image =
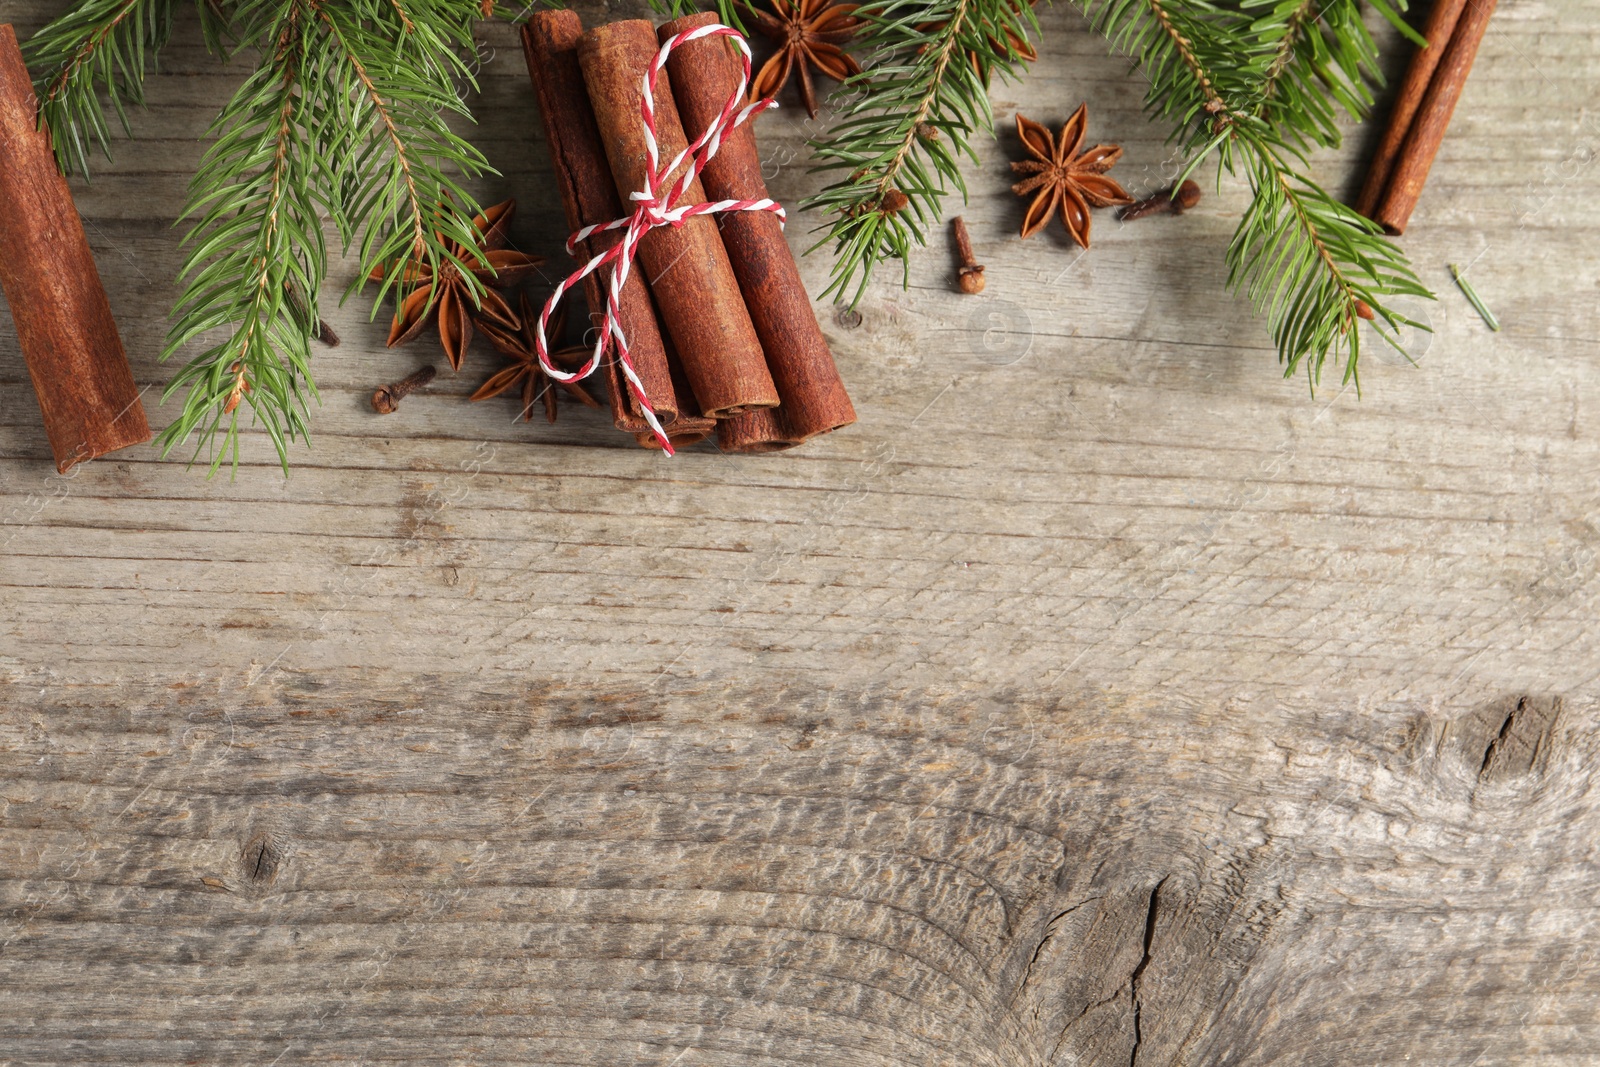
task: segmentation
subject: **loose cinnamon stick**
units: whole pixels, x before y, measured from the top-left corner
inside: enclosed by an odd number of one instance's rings
[[[1395,104],[1355,207],[1363,215],[1372,217],[1389,184],[1396,160],[1441,58],[1446,50],[1466,0],[1436,0],[1422,35],[1428,43],[1413,55],[1398,93]]]
[[[1415,115],[1391,174],[1387,188],[1373,217],[1390,235],[1402,234],[1417,203],[1429,172],[1439,149],[1496,4],[1496,0],[1471,0],[1461,14]]]
[[[568,9],[535,11],[521,29],[525,57],[538,102],[555,177],[570,231],[619,218],[623,213],[583,82],[576,49],[584,31],[578,15]],[[620,293],[619,306],[631,360],[661,423],[669,427],[678,416],[664,343],[650,295],[640,274],[633,272]],[[606,379],[615,426],[630,433],[648,433],[649,427],[616,362],[608,358],[600,371]],[[593,321],[603,321],[605,304],[601,270],[583,281]],[[597,234],[584,243],[581,253],[585,258],[602,253],[620,241],[619,231]]]
[[[719,446],[728,451],[773,451],[855,422],[856,416],[818,322],[778,218],[768,211],[730,212],[719,217],[722,237],[782,402],[776,413],[755,412],[735,417],[718,427]],[[667,61],[675,99],[688,137],[698,137],[719,116],[741,73],[741,62],[727,38],[712,37],[677,46]],[[711,199],[759,199],[768,195],[751,125],[747,122],[723,136],[719,150],[701,173]],[[659,28],[659,40],[718,21],[715,12],[677,18]]]
[[[779,398],[714,219],[704,215],[688,218],[682,226],[655,227],[640,241],[639,260],[703,413],[710,417],[727,417],[748,410],[777,406]],[[585,81],[618,189],[624,195],[644,188],[648,161],[641,109],[643,76],[657,49],[654,27],[648,20],[625,20],[586,33],[578,50]],[[661,162],[670,161],[686,144],[668,75],[664,70],[655,85],[655,127]],[[685,192],[682,203],[697,203],[707,199],[698,179]]]
[[[0,25],[0,279],[41,410],[58,471],[64,473],[75,464],[149,439],[151,435],[132,374],[84,230],[67,185],[57,169],[47,133],[36,128],[36,106],[31,83],[11,25]]]

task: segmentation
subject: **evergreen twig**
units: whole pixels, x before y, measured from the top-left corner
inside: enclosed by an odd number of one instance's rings
[[[228,455],[239,464],[240,409],[247,407],[272,441],[287,474],[287,441],[307,436],[307,396],[316,397],[307,340],[319,331],[318,293],[328,265],[322,217],[331,219],[344,250],[356,249],[361,267],[346,296],[381,275],[374,312],[391,289],[408,284],[402,264],[418,254],[433,266],[460,262],[451,247],[477,248],[472,219],[479,207],[458,181],[491,170],[479,152],[448,128],[448,115],[467,115],[460,87],[473,81],[467,62],[475,21],[490,14],[482,0],[197,0],[205,36],[212,51],[222,51],[224,35],[260,53],[260,62],[211,126],[216,139],[194,176],[181,219],[193,219],[180,278],[186,285],[174,311],[163,360],[214,330],[227,335],[192,357],[166,387],[165,397],[185,391],[182,413],[158,437],[166,452],[194,437],[197,457],[209,446],[213,473]],[[142,101],[142,78],[170,33],[173,0],[83,0],[28,43],[40,80],[41,117],[51,128],[62,169],[83,171],[90,140],[108,146],[103,94],[127,126],[123,100]]]
[[[131,133],[125,102],[143,105],[144,78],[171,32],[174,0],[85,0],[33,36],[24,46],[24,55],[30,69],[43,72],[34,82],[42,122],[50,129],[57,158],[63,173],[88,175],[91,142],[109,158],[110,129],[105,106],[108,101],[125,133]]]
[[[942,199],[952,187],[967,196],[960,168],[962,159],[978,160],[969,142],[976,132],[993,130],[986,88],[993,72],[1009,79],[1017,76],[1027,57],[1016,47],[1039,33],[1032,7],[1017,0],[868,0],[853,13],[868,23],[858,40],[858,51],[877,60],[835,92],[836,123],[812,143],[816,170],[844,175],[805,203],[826,213],[821,244],[834,244],[837,258],[826,296],[850,293],[852,305],[862,297],[876,263],[895,257],[906,271],[912,243],[923,244],[927,227],[940,216]]]
[[[651,10],[668,19],[674,19],[699,13],[703,8],[697,0],[648,0]],[[712,0],[720,22],[736,29],[748,36],[748,32],[740,15],[740,8],[748,6],[749,0]]]
[[[1397,247],[1374,224],[1330,196],[1305,174],[1308,149],[1339,145],[1338,115],[1362,118],[1372,101],[1370,84],[1378,78],[1376,45],[1361,21],[1357,0],[1301,0],[1272,4],[1259,0],[1214,4],[1183,0],[1083,0],[1087,15],[1107,37],[1136,58],[1150,82],[1146,110],[1176,123],[1174,137],[1189,157],[1185,177],[1215,150],[1221,171],[1244,174],[1253,198],[1227,249],[1228,282],[1266,316],[1287,377],[1303,367],[1313,390],[1328,359],[1344,362],[1343,380],[1359,385],[1360,319],[1374,316],[1395,332],[1403,325],[1426,329],[1389,305],[1397,297],[1431,298]],[[1370,0],[1385,18],[1402,25],[1398,11],[1385,0]]]

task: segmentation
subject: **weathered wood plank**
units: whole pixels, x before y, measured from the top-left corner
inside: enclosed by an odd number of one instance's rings
[[[122,711],[73,688],[6,692],[3,897],[7,1053],[19,1062],[320,1061],[662,1063],[692,1056],[725,1063],[1111,1063],[1586,1062],[1600,1028],[1590,950],[1597,814],[1586,780],[1600,747],[1593,706],[1538,697],[1499,702],[1458,718],[1426,710],[1238,700],[1229,708],[1079,694],[1054,703],[905,691],[855,698],[803,688],[739,693],[666,684],[656,693],[424,682],[333,673],[279,676],[252,689],[121,687]]]
[[[237,478],[208,481],[141,448],[55,476],[11,332],[0,343],[0,1063],[291,1063],[1033,1065],[1589,1064],[1600,1039],[1594,938],[1597,722],[1597,403],[1600,399],[1595,82],[1600,11],[1569,1],[1503,0],[1405,246],[1440,297],[1417,367],[1370,352],[1362,392],[1278,381],[1265,331],[1222,287],[1221,256],[1244,196],[1229,182],[1184,219],[1098,225],[1087,256],[1056,235],[1016,241],[1007,134],[982,147],[966,213],[991,283],[981,299],[954,294],[941,241],[914,261],[908,291],[886,270],[854,315],[819,308],[862,422],[790,454],[734,459],[700,449],[669,462],[625,447],[583,411],[550,428],[465,399],[495,363],[485,352],[386,419],[366,409],[371,389],[432,356],[387,350],[362,298],[333,308],[353,265],[340,265],[325,295],[343,346],[315,353],[323,402],[287,482],[257,437]],[[210,118],[245,72],[213,63],[186,29],[168,53],[131,142],[76,191],[153,423],[171,418],[160,351],[182,230],[171,227]],[[1087,99],[1095,137],[1126,146],[1118,174],[1143,193],[1173,173],[1164,131],[1140,115],[1141,78],[1061,6],[1045,11],[1045,56],[1025,83],[995,89],[996,110],[1058,122]],[[501,173],[478,191],[520,199],[514,241],[559,263],[560,223],[513,34],[485,33],[478,138]],[[761,121],[776,196],[793,203],[817,185],[798,160],[811,127],[793,107]],[[1507,328],[1492,336],[1451,289],[1446,263],[1463,261]],[[1355,188],[1368,130],[1316,164],[1333,187]],[[5,14],[26,37],[56,6],[23,0]],[[814,292],[828,273],[820,253],[801,263]]]

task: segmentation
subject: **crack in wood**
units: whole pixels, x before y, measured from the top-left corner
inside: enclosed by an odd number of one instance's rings
[[[1468,720],[1476,722],[1482,754],[1475,767],[1474,798],[1480,785],[1538,772],[1546,761],[1556,726],[1564,707],[1561,696],[1541,697],[1523,694],[1508,705],[1499,703],[1480,710]]]
[[[1129,983],[1134,1039],[1129,1061],[1130,1067],[1136,1067],[1143,1036],[1142,1021],[1142,1003],[1140,995],[1140,984],[1142,977],[1152,958],[1152,944],[1160,907],[1159,899],[1161,890],[1168,878],[1164,876],[1151,890],[1143,936],[1143,954],[1130,976]]]
[[[286,852],[284,844],[273,833],[264,831],[252,835],[241,850],[240,859],[246,883],[254,888],[264,888],[272,884],[278,876]]]
[[[1478,773],[1481,779],[1488,776],[1496,754],[1507,739],[1518,716],[1527,707],[1527,697],[1518,698],[1515,705],[1506,716],[1497,734],[1490,741],[1486,747]]]

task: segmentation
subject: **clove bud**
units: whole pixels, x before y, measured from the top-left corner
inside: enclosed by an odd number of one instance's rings
[[[1198,184],[1192,180],[1186,180],[1175,188],[1167,190],[1123,208],[1118,216],[1121,221],[1130,221],[1150,215],[1167,213],[1179,215],[1197,205],[1201,198],[1201,190]]]
[[[429,384],[437,374],[432,364],[421,368],[403,379],[378,388],[372,395],[372,409],[379,414],[389,414],[395,411],[400,400],[414,390]]]
[[[958,258],[958,283],[962,293],[973,294],[981,293],[985,287],[984,266],[976,263],[968,229],[962,217],[958,216],[951,221],[952,233]]]

